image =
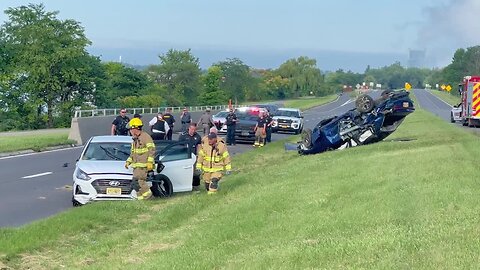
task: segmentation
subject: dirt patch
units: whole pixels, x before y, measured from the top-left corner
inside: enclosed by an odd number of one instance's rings
[[[34,269],[39,270],[57,268],[63,268],[66,266],[62,264],[62,259],[57,256],[52,252],[29,254],[22,254],[21,264],[19,269]]]
[[[140,214],[140,216],[139,214],[135,220],[133,220],[134,225],[135,224],[139,224],[147,221],[151,219],[152,216],[148,214]]]
[[[0,262],[0,270],[10,270],[10,268],[5,265],[1,260]]]

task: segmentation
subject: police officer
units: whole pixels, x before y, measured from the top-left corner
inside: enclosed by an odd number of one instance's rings
[[[255,129],[254,127],[255,133],[255,142],[253,146],[256,147],[263,147],[265,143],[266,133],[266,129],[267,121],[265,117],[264,116],[263,112],[260,112],[259,117],[256,124]]]
[[[198,156],[197,160],[196,169],[202,172],[203,179],[205,184],[205,187],[209,194],[214,194],[218,191],[219,183],[224,174],[230,174],[231,170],[231,160],[226,145],[222,142],[217,140],[217,133],[211,133],[207,135],[208,140],[208,144],[201,147],[198,152]]]
[[[236,127],[237,117],[233,110],[234,109],[230,109],[229,113],[226,117],[227,132],[227,136],[226,141],[227,139],[227,145],[235,145],[235,131]]]
[[[127,124],[128,124],[130,120],[128,116],[126,116],[127,111],[125,108],[121,108],[120,111],[120,115],[117,116],[112,123],[111,131],[111,135],[115,135],[128,136],[128,131]]]
[[[272,129],[273,119],[273,118],[268,110],[266,112],[266,117],[265,115],[266,121],[266,132],[265,145],[267,142],[271,142]]]
[[[203,133],[205,136],[209,134],[208,132],[210,127],[214,126],[214,123],[212,117],[210,113],[210,109],[206,109],[206,110],[202,115],[199,120],[197,124],[197,126],[203,130]]]
[[[140,187],[137,191],[137,199],[141,200],[151,198],[152,193],[146,182],[148,172],[154,170],[154,164],[155,146],[152,139],[148,133],[142,131],[143,123],[139,118],[133,118],[129,123],[130,132],[132,136],[133,141],[131,145],[131,151],[130,155],[126,161],[125,166],[127,170],[130,165],[133,169],[133,176],[132,180]]]
[[[168,125],[169,127],[169,129],[166,134],[166,139],[168,140],[172,140],[173,126],[174,128],[175,119],[173,115],[171,113],[171,108],[167,108],[167,109],[164,115],[163,114],[163,118]]]
[[[183,110],[181,115],[180,116],[181,121],[182,125],[182,132],[187,132],[190,124],[191,122],[191,115],[189,111],[188,113],[188,109],[186,106]]]
[[[201,146],[202,139],[200,135],[196,132],[196,123],[190,123],[189,127],[187,132],[183,132],[179,137],[179,141],[187,141],[192,153],[196,155],[198,155],[197,151]],[[200,191],[200,179],[201,173],[196,170],[195,171],[193,176],[192,189],[194,191]]]
[[[152,134],[152,138],[155,140],[165,140],[166,136],[168,133],[170,129],[168,124],[167,123],[163,118],[163,114],[162,113],[158,113],[156,117],[149,121],[149,124],[151,128]]]

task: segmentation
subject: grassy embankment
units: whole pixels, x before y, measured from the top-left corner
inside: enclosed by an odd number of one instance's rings
[[[452,106],[459,104],[460,102],[461,101],[459,96],[456,96],[444,91],[432,90],[429,92],[435,95]]]
[[[294,152],[285,152],[281,141],[233,157],[234,174],[225,178],[218,195],[194,194],[178,195],[168,200],[140,202],[114,202],[96,203],[75,209],[21,228],[0,230],[0,261],[9,266],[22,269],[238,269],[302,269],[309,268],[338,269],[475,269],[480,265],[480,215],[477,162],[479,138],[447,123],[422,110],[416,110],[392,136],[377,144],[310,156],[299,156]]]
[[[39,151],[43,150],[48,147],[56,146],[61,145],[70,145],[76,142],[68,139],[68,130],[64,129],[57,130],[49,130],[41,131],[43,130],[20,132],[8,132],[0,133],[0,153],[10,152],[22,150],[26,150],[30,149],[35,151]]]

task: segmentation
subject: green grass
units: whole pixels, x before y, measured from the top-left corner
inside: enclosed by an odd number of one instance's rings
[[[233,162],[234,174],[222,180],[220,193],[210,197],[206,193],[178,195],[168,200],[93,203],[17,229],[0,229],[0,261],[13,268],[29,269],[314,269],[476,269],[480,264],[480,214],[477,160],[477,150],[480,139],[439,119],[422,110],[410,115],[395,133],[382,142],[366,146],[309,156],[299,156],[294,152],[285,152],[281,141],[234,157]],[[292,142],[299,137],[291,137]]]
[[[35,151],[40,151],[48,147],[62,145],[67,145],[75,143],[74,141],[68,139],[68,133],[62,132],[58,132],[60,133],[44,134],[25,135],[11,136],[0,136],[0,153],[5,152],[11,152],[15,151],[31,149]]]
[[[452,106],[459,104],[461,100],[460,101],[460,96],[456,96],[447,92],[444,91],[430,90],[430,94],[431,93],[435,95]]]

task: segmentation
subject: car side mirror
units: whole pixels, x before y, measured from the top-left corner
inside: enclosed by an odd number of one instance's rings
[[[304,116],[299,116],[299,118],[304,118]]]

